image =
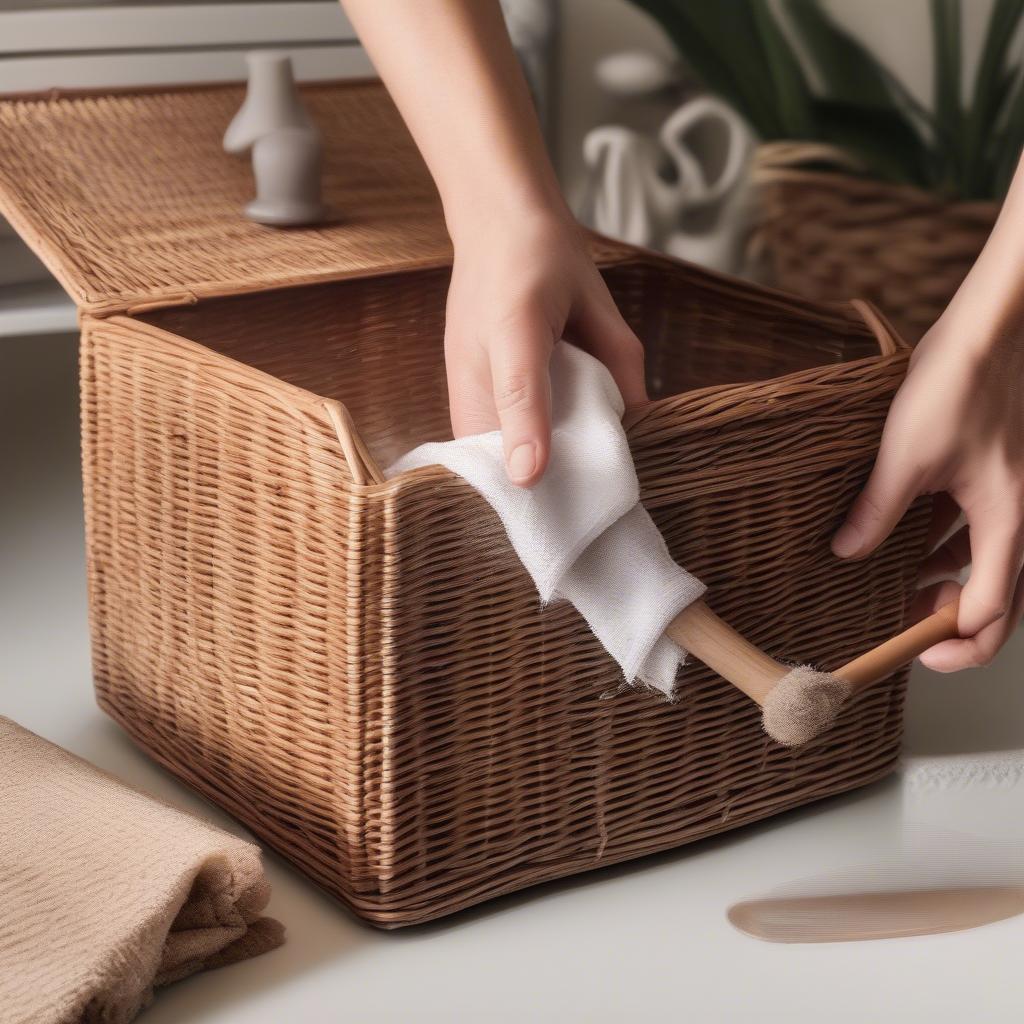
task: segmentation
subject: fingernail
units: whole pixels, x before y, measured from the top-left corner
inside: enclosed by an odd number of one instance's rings
[[[537,462],[535,445],[531,443],[523,443],[516,447],[511,453],[507,461],[507,468],[510,479],[514,482],[524,481],[530,478],[535,471]]]
[[[849,558],[856,554],[861,545],[861,536],[858,530],[852,525],[848,523],[842,526],[832,539],[831,548],[834,554],[840,558]]]

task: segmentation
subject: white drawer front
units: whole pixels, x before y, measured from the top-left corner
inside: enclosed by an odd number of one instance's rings
[[[102,5],[0,11],[0,92],[62,88],[101,87],[235,80],[245,77],[244,52],[267,46],[291,53],[300,79],[356,77],[374,73],[372,66],[336,0],[304,0],[300,2]]]

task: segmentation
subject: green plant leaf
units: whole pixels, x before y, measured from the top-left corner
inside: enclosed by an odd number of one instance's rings
[[[789,137],[797,139],[813,137],[814,124],[811,103],[811,92],[802,68],[787,39],[781,30],[767,2],[755,2],[750,5],[767,63],[783,129]]]
[[[964,173],[964,193],[969,198],[982,198],[995,193],[994,171],[988,141],[991,137],[1003,106],[1010,94],[1014,77],[1008,69],[1009,48],[1024,13],[1024,0],[995,0],[978,64],[970,107],[966,114],[964,145],[967,161]]]
[[[891,109],[894,104],[888,73],[861,43],[839,27],[815,0],[786,0],[783,8],[806,49],[806,54],[822,80],[826,98],[840,102]]]
[[[917,103],[902,84],[864,46],[831,18],[816,0],[787,0],[784,10],[824,86],[824,98],[831,106],[819,107],[819,117],[827,111],[832,123],[823,124],[818,134],[858,153],[887,178],[926,186],[930,183],[933,164],[928,151],[928,140],[934,131],[931,114]],[[882,133],[881,137],[894,147],[890,152],[880,152],[868,133],[873,124]],[[870,117],[871,110],[878,112],[875,118]]]
[[[1024,69],[1018,73],[1007,101],[993,133],[993,144],[989,153],[990,176],[988,193],[981,197],[1000,199],[1005,195],[1024,148]]]
[[[1024,137],[1024,87],[1020,75],[1021,60],[1011,56],[1009,44],[1024,15],[1024,0],[994,0],[969,108],[962,95],[961,0],[930,0],[934,64],[935,113],[925,109],[892,72],[823,10],[819,0],[777,0],[780,9],[767,0],[632,0],[662,25],[688,64],[707,87],[738,109],[762,139],[811,139],[830,143],[848,150],[881,177],[967,197],[996,195],[1015,165]],[[807,82],[801,55],[819,72],[826,96],[815,99]],[[781,26],[773,13],[777,8],[787,15]]]
[[[962,19],[960,0],[931,0],[930,8],[932,17],[934,105],[937,140],[944,149],[948,170],[945,175],[949,186],[962,188],[965,163],[963,129],[961,33]]]
[[[820,99],[816,104],[817,121],[820,127],[820,138],[854,155],[873,173],[884,180],[927,188],[931,179],[928,147],[904,116],[897,110],[883,109]]]

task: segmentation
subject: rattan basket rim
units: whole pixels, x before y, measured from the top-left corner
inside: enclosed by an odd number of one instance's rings
[[[741,397],[752,404],[764,403],[775,392],[783,388],[789,390],[802,385],[813,386],[822,380],[873,365],[880,367],[905,361],[906,353],[902,351],[888,355],[879,354],[804,369],[764,380],[710,385],[655,399],[644,406],[639,417],[626,428],[631,445],[666,427],[679,434],[679,421],[692,407],[692,417],[695,421],[707,416],[707,406],[718,405],[728,409],[735,406],[733,399]],[[366,493],[375,497],[396,495],[403,487],[434,481],[461,479],[442,466],[432,465],[411,469],[364,488]],[[658,504],[644,501],[649,508]]]
[[[756,403],[769,399],[773,392],[818,381],[873,364],[880,366],[905,359],[910,348],[886,321],[871,322],[877,311],[856,303],[816,303],[773,289],[739,282],[727,275],[686,264],[688,272],[727,293],[742,287],[757,292],[762,299],[790,310],[804,309],[826,323],[830,319],[844,326],[862,326],[880,347],[877,353],[836,363],[828,363],[765,379],[709,385],[655,399],[627,419],[627,433],[634,442],[655,433],[669,422],[677,431],[689,408],[697,421],[705,419],[710,408],[718,406],[732,407],[740,400]],[[198,362],[216,366],[234,382],[260,391],[291,411],[313,417],[335,433],[354,488],[369,498],[391,497],[406,485],[453,480],[454,474],[440,466],[419,467],[388,479],[343,401],[319,395],[177,333],[127,314],[114,314],[100,319],[127,329],[136,340],[143,336],[191,353]],[[682,261],[657,253],[628,246],[590,232],[588,236],[596,262],[602,266],[647,266],[666,269],[679,267]],[[386,276],[402,277],[411,272],[400,270]]]
[[[755,185],[782,183],[826,187],[838,193],[844,192],[853,197],[883,197],[911,206],[934,210],[942,209],[969,218],[977,217],[983,223],[991,223],[992,211],[1000,206],[995,200],[968,200],[924,189],[914,185],[888,181],[857,172],[854,162],[835,147],[797,142],[779,141],[763,143],[756,150],[752,168],[752,180]],[[820,163],[831,159],[836,168],[830,170],[806,166],[810,163]]]

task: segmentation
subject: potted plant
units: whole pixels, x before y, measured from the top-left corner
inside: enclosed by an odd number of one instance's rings
[[[1024,73],[1009,46],[1024,12],[1024,0],[994,0],[969,98],[962,89],[961,0],[930,0],[934,61],[934,105],[926,110],[865,46],[841,28],[815,0],[739,0],[727,3],[696,3],[691,0],[633,0],[660,23],[703,84],[732,104],[748,121],[761,140],[752,172],[759,196],[751,246],[778,287],[822,299],[870,298],[886,311],[909,340],[916,340],[938,317],[984,244],[1024,143]]]

